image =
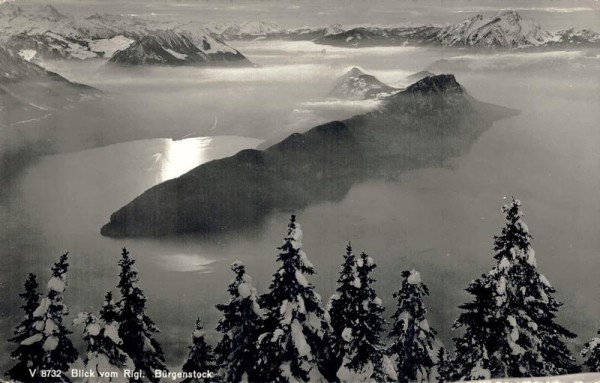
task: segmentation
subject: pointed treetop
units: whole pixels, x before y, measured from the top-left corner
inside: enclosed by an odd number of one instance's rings
[[[297,249],[301,247],[301,242],[303,236],[300,224],[296,223],[296,215],[291,215],[290,222],[288,225],[287,237],[284,238],[285,241],[284,246],[289,243],[296,242],[292,246]]]
[[[24,305],[20,307],[27,311],[27,310],[31,309],[31,305],[35,306],[32,311],[37,307],[36,303],[38,302],[41,295],[38,291],[39,283],[38,284],[36,274],[30,273],[27,278],[24,285],[24,291],[18,295],[25,300]]]
[[[112,292],[108,291],[105,296],[105,299],[103,303],[103,307],[100,310],[99,314],[101,319],[108,324],[114,322],[118,322],[119,317],[119,313],[115,301],[114,303]]]
[[[198,339],[203,337],[207,334],[206,333],[202,324],[200,317],[198,317],[196,321],[195,328],[195,329],[192,333],[193,340],[194,339]]]
[[[408,283],[414,285],[418,284],[422,284],[422,282],[421,277],[419,272],[413,269],[414,270],[408,271],[403,271],[402,275],[406,278]]]
[[[59,260],[59,261],[54,264],[51,269],[52,271],[52,275],[56,277],[60,276],[66,273],[69,265],[68,265],[67,261],[69,252],[62,254]]]

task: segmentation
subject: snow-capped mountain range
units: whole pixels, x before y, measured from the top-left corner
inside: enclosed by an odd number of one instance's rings
[[[327,27],[305,27],[293,29],[285,29],[274,23],[260,22],[229,23],[209,24],[205,28],[214,35],[226,40],[270,39],[297,40],[313,40],[319,44],[355,47],[397,45],[433,45],[454,47],[503,48],[505,49],[578,45],[600,45],[600,34],[594,31],[570,29],[554,32],[546,31],[532,19],[524,18],[515,10],[502,10],[490,18],[479,14],[455,24],[442,26],[434,25],[384,26],[348,26],[334,25]]]
[[[77,59],[81,60],[102,57],[112,57],[116,52],[125,50],[131,46],[136,45],[135,51],[148,53],[149,57],[139,57],[139,62],[202,64],[228,63],[233,62],[247,63],[247,59],[239,52],[211,34],[196,22],[181,22],[148,20],[133,16],[97,14],[84,18],[77,18],[63,14],[51,5],[29,8],[24,8],[13,2],[0,3],[0,44],[11,50],[15,51],[28,60],[40,61],[46,59]],[[173,49],[173,40],[163,48],[149,42],[164,42],[175,39],[181,40],[176,45],[187,48],[181,52]],[[171,57],[164,56],[164,60],[153,60],[153,56],[160,56],[172,50]],[[191,42],[196,48],[189,47],[185,42]],[[130,57],[134,55],[133,50],[128,53]],[[146,48],[140,51],[140,44]]]
[[[248,60],[236,50],[228,47],[224,49],[217,41],[207,35],[196,39],[188,32],[176,32],[171,30],[152,32],[144,36],[126,48],[116,52],[111,58],[109,62],[124,65],[171,65],[175,66],[182,65],[211,65],[215,63],[251,64]]]
[[[479,14],[464,20],[457,24],[442,26],[429,25],[385,28],[376,27],[351,29],[338,34],[329,35],[317,40],[316,43],[357,47],[379,45],[439,45],[449,47],[465,47],[515,49],[577,45],[594,45],[600,43],[600,34],[589,30],[579,30],[571,29],[552,33],[542,29],[540,25],[531,19],[523,18],[515,10],[502,10],[492,17],[487,18]]]
[[[290,29],[283,28],[277,23],[262,21],[246,21],[241,23],[231,22],[208,23],[203,27],[214,36],[218,37],[226,41],[233,40],[279,39],[294,40],[313,40],[325,36],[340,33],[350,27],[345,27],[339,24],[335,24],[328,26],[322,26],[312,27],[306,26]]]
[[[541,29],[540,25],[529,19],[522,18],[516,11],[510,10],[505,10],[498,13],[490,19],[486,18],[481,15],[477,15],[458,24],[449,26],[441,29],[438,33],[436,37],[442,45],[451,46],[498,47],[510,48],[542,45],[551,39],[551,34]]]

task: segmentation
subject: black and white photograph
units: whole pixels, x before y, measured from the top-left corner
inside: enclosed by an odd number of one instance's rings
[[[448,383],[462,381],[600,383],[600,2],[596,0],[0,0],[0,382],[164,383]]]

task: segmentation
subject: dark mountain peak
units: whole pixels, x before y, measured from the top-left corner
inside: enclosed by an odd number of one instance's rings
[[[452,74],[441,74],[443,75],[438,75],[426,77],[409,86],[405,92],[414,93],[421,93],[425,94],[436,93],[463,93],[463,89]]]
[[[353,67],[343,76],[346,77],[357,77],[365,74],[361,69],[357,67]]]

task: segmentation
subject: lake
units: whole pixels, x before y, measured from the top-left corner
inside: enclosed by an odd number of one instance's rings
[[[511,195],[523,201],[525,217],[533,235],[539,268],[558,290],[558,298],[566,303],[558,319],[581,336],[573,344],[575,351],[600,328],[599,278],[600,188],[600,78],[600,54],[586,51],[474,55],[466,51],[401,47],[353,49],[324,47],[305,42],[245,42],[234,45],[262,67],[233,69],[153,68],[135,71],[64,62],[50,62],[45,65],[72,80],[90,84],[110,93],[121,107],[140,114],[139,128],[179,139],[140,140],[43,158],[25,169],[0,203],[0,279],[3,291],[0,339],[5,339],[18,321],[18,295],[28,272],[36,272],[44,285],[52,262],[69,250],[71,265],[66,299],[72,319],[79,311],[97,311],[107,289],[116,290],[120,252],[125,245],[137,261],[141,283],[148,299],[149,313],[159,327],[169,366],[178,366],[184,359],[195,318],[201,316],[214,343],[218,313],[214,305],[227,299],[226,288],[232,276],[228,266],[236,259],[244,261],[260,292],[264,292],[276,267],[275,258],[289,218],[286,212],[269,216],[263,229],[237,238],[216,237],[157,240],[120,240],[101,237],[99,231],[111,213],[154,184],[179,176],[196,165],[249,148],[261,147],[284,136],[333,119],[341,119],[376,108],[377,102],[339,102],[324,97],[337,77],[355,65],[393,85],[407,75],[431,66],[436,73],[453,73],[470,94],[480,100],[518,109],[522,114],[499,121],[476,141],[468,155],[448,161],[444,167],[405,173],[399,182],[367,182],[355,185],[341,202],[320,204],[296,213],[304,232],[304,248],[319,274],[312,279],[325,301],[332,294],[346,244],[351,241],[355,251],[370,253],[378,264],[376,288],[391,316],[393,309],[392,292],[397,289],[401,270],[417,268],[430,288],[429,317],[445,344],[453,335],[450,328],[458,312],[456,306],[468,299],[463,290],[467,283],[492,267],[492,238],[504,225],[500,208]],[[81,350],[79,328],[73,336]],[[6,355],[8,345],[3,342],[0,354]],[[2,357],[2,367],[10,362]]]

